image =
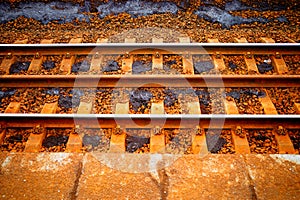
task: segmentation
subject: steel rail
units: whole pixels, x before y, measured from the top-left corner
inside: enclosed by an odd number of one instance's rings
[[[87,75],[81,74],[79,75],[0,75],[0,87],[10,87],[14,88],[19,87],[95,87],[109,87],[113,88],[132,87],[180,87],[184,88],[191,87],[275,87],[300,87],[300,75],[222,75],[218,74],[214,75],[157,75],[153,74],[147,75]]]
[[[4,56],[9,54],[14,55],[35,55],[37,52],[41,55],[60,55],[68,53],[72,55],[93,55],[97,53],[100,55],[105,54],[114,54],[112,55],[129,53],[136,54],[155,54],[157,51],[161,54],[191,54],[189,55],[198,54],[214,54],[218,53],[226,55],[227,54],[246,54],[248,51],[252,54],[274,54],[277,52],[281,54],[299,54],[299,43],[222,43],[147,43],[102,43],[98,44],[90,43],[81,43],[79,44],[0,44],[0,55]]]
[[[5,47],[97,47],[95,46],[104,47],[157,47],[186,47],[184,46],[191,47],[202,47],[200,46],[207,47],[233,47],[231,46],[240,47],[299,47],[299,43],[52,43],[50,44],[0,44],[0,48]]]
[[[116,114],[90,114],[86,115],[76,114],[0,114],[0,122],[1,128],[34,127],[38,125],[48,128],[74,128],[75,125],[79,125],[83,128],[114,128],[119,125],[123,128],[153,128],[156,126],[167,128],[194,128],[198,125],[203,128],[223,128],[230,129],[238,125],[244,128],[256,129],[257,128],[275,128],[280,125],[286,128],[293,129],[300,129],[300,115],[204,115],[172,115],[134,114],[114,115]]]
[[[93,118],[98,118],[100,119],[105,118],[110,119],[114,118],[119,119],[125,119],[129,118],[134,119],[149,119],[147,118],[156,119],[300,119],[300,115],[287,114],[279,115],[258,114],[254,115],[250,114],[229,114],[231,115],[225,114],[46,114],[26,113],[0,113],[0,119],[7,118],[64,118],[84,118],[88,119]]]

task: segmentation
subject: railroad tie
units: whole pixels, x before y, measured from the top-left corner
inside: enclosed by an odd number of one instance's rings
[[[45,128],[44,128],[39,125],[37,125],[37,126],[33,128],[33,130],[28,139],[26,143],[26,145],[24,151],[27,152],[39,152],[42,146],[43,141],[46,136],[46,132]]]
[[[127,54],[126,52],[125,57],[126,58],[122,59],[122,71],[126,72],[128,73],[132,71],[133,57],[131,54],[130,56],[128,52]]]
[[[196,99],[192,102],[188,102],[187,105],[188,113],[191,114],[201,114],[200,104],[198,99]]]
[[[19,113],[21,105],[19,102],[10,102],[6,109],[5,108],[5,113]]]
[[[93,103],[92,101],[90,102],[80,102],[78,109],[77,114],[91,114],[93,107]]]
[[[248,43],[247,39],[245,38],[234,38],[234,41],[237,43]]]
[[[130,52],[126,52],[125,54],[125,58],[122,61],[122,71],[124,71],[126,73],[132,72],[133,56],[128,53]],[[125,38],[125,43],[135,43],[136,41],[136,39],[134,38]]]
[[[225,113],[228,114],[239,114],[239,113],[238,109],[234,100],[230,101],[225,98],[224,97],[224,101]]]
[[[70,133],[67,144],[66,145],[66,152],[81,152],[82,144],[82,137],[81,133],[80,129],[81,130],[79,125],[75,126],[73,133]]]
[[[190,56],[189,52],[185,52],[183,56],[182,55],[183,72],[187,74],[194,74],[193,60],[191,54]],[[180,37],[179,39],[180,43],[190,43],[190,38],[188,37]]]
[[[200,128],[200,126],[197,126],[195,130],[193,135],[192,136],[192,150],[193,154],[200,154],[204,155],[209,153],[207,145],[205,132],[203,128]]]
[[[155,127],[157,128],[151,129],[150,146],[150,153],[165,153],[165,147],[166,149],[165,140],[165,136],[161,129],[159,127]]]
[[[163,57],[158,51],[156,54],[152,56],[152,69],[156,69],[163,70]]]
[[[16,60],[16,56],[14,56],[10,53],[8,53],[6,57],[2,60],[0,67],[0,73],[3,74],[7,74],[11,73],[9,71],[11,66]]]
[[[80,38],[72,38],[71,40],[70,38],[69,44],[75,44],[82,43],[82,40],[84,39]]]
[[[101,64],[103,60],[103,56],[102,55],[98,55],[98,52],[96,52],[96,53],[92,58],[91,60],[90,71],[95,73],[99,73],[100,71]]]
[[[274,39],[265,37],[261,37],[260,40],[261,42],[266,43],[275,43]]]
[[[114,153],[121,153],[126,151],[125,145],[126,141],[126,132],[119,126],[117,126],[115,131],[111,136],[110,147],[109,152]],[[116,103],[115,115],[116,114],[129,114],[129,100],[126,99],[125,102],[120,102]]]
[[[189,37],[179,37],[179,42],[182,43],[190,43],[191,42]]]
[[[55,114],[56,112],[56,110],[58,106],[58,102],[57,101],[55,102],[49,103],[45,103],[42,109],[41,114]]]
[[[75,55],[70,55],[68,52],[63,59],[61,63],[60,70],[61,73],[64,74],[69,74],[71,73],[72,65],[74,64],[75,60]],[[69,42],[69,44],[73,44],[80,43],[82,42],[82,38],[72,38]]]
[[[214,53],[216,54],[212,55],[213,61],[215,67],[218,71],[222,71],[226,69],[226,67],[222,56],[220,52],[216,52]],[[215,38],[211,39],[213,38],[209,38],[208,41],[208,43],[219,43],[219,40]]]
[[[125,43],[136,43],[136,39],[134,38],[125,38]]]
[[[53,39],[42,39],[40,42],[40,44],[49,44],[53,43]]]
[[[73,64],[74,64],[75,60],[75,56],[72,56],[67,53],[61,62],[60,71],[61,73],[66,75],[71,73],[71,69]]]
[[[116,112],[114,113],[119,114],[129,114],[129,100],[128,102],[122,103],[117,103],[116,106]]]
[[[295,154],[296,152],[294,148],[290,138],[288,134],[289,133],[281,134],[279,132],[279,128],[275,128],[272,130],[274,135],[275,135],[275,139],[277,143],[278,147],[279,154]]]
[[[100,71],[101,64],[103,60],[103,55],[99,55],[99,54],[97,51],[94,56],[93,56],[91,60],[90,71],[95,73],[99,73]],[[105,39],[101,38],[103,39],[98,38],[96,43],[108,43],[108,39]]]
[[[179,104],[181,105],[182,113],[195,114],[199,115],[201,114],[200,103],[198,98],[195,94],[191,94],[181,95],[181,93],[178,97]]]
[[[96,42],[97,43],[108,43],[108,39],[106,38],[98,38]]]
[[[161,102],[153,103],[151,105],[151,114],[164,114],[164,104],[162,100]]]
[[[251,55],[251,52],[247,52],[244,56],[244,58],[248,71],[251,75],[251,73],[259,74],[258,68],[256,64],[256,62],[252,53]]]
[[[126,144],[126,132],[118,126],[117,125],[116,131],[115,129],[111,136],[109,152],[112,153],[122,153],[126,151],[125,142]]]
[[[194,74],[193,60],[191,54],[190,56],[188,52],[186,52],[183,56],[182,60],[183,64],[183,69],[184,73],[189,74]],[[179,37],[180,44],[181,43],[190,43],[190,38],[188,37]]]
[[[247,138],[242,132],[243,131],[242,127],[237,127],[232,129],[231,130],[232,140],[234,145],[235,151],[238,154],[250,154],[250,149],[249,144]]]
[[[13,43],[16,44],[27,44],[28,40],[29,39],[24,39],[22,40],[17,40]]]
[[[219,43],[219,40],[216,38],[208,38],[207,41],[209,43]]]
[[[129,96],[125,94],[124,89],[123,87],[120,91],[119,98],[115,99],[116,101],[112,103],[115,105],[115,114],[128,114],[130,113],[129,106]]]
[[[150,145],[150,153],[164,153],[165,151],[165,135],[161,133],[160,127],[154,127],[156,128],[151,130]],[[162,100],[161,102],[153,103],[151,105],[151,114],[164,114],[164,103]]]
[[[223,56],[219,53],[221,52],[217,52],[213,55],[212,56],[215,68],[219,71],[222,71],[226,69],[225,62],[224,64]]]
[[[163,70],[163,54],[162,56],[161,52],[158,51],[154,54],[156,55],[152,55],[152,69],[156,69]],[[161,38],[152,38],[152,43],[163,43],[163,39]]]
[[[28,72],[36,72],[40,71],[43,60],[43,56],[39,55],[39,53],[36,53],[36,54],[32,60],[28,69]]]
[[[288,69],[284,60],[279,52],[276,52],[274,56],[273,54],[271,57],[272,62],[274,63],[275,71],[279,74],[286,74],[288,71]]]
[[[276,115],[278,114],[276,109],[269,96],[266,90],[264,90],[264,91],[266,95],[263,97],[259,97],[259,100],[262,105],[265,114],[271,114]]]
[[[163,38],[152,38],[152,43],[163,43]]]

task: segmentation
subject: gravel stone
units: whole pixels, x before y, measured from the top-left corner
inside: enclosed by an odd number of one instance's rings
[[[42,67],[46,70],[50,70],[54,68],[55,66],[55,62],[53,61],[46,61],[42,63]]]
[[[14,74],[19,73],[22,71],[27,71],[30,65],[30,62],[16,62],[12,64],[9,70],[10,74]]]

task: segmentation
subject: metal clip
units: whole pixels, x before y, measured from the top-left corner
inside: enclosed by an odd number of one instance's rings
[[[190,58],[190,56],[189,52],[185,52],[184,55],[184,56],[186,59]]]
[[[44,128],[39,125],[37,125],[37,126],[33,128],[33,134],[39,134],[43,132]]]
[[[217,59],[220,59],[221,57],[221,53],[220,52],[216,52],[216,55],[215,55]]]
[[[277,134],[280,135],[285,135],[286,134],[286,130],[282,127],[284,126],[278,126],[277,129]]]
[[[154,131],[154,135],[160,134],[161,130],[162,129],[158,126],[155,127],[153,133]]]
[[[202,135],[203,133],[199,125],[197,125],[195,129],[196,135]]]
[[[115,130],[115,134],[122,134],[122,130],[120,126],[121,125],[117,125]]]
[[[241,126],[237,126],[235,130],[235,134],[239,136],[241,136],[243,132]]]
[[[281,54],[278,52],[275,53],[275,58],[278,59],[280,59],[281,58]]]
[[[35,54],[35,58],[38,59],[40,58],[40,54],[38,52]]]
[[[8,53],[6,57],[7,59],[11,59],[12,57],[12,53],[10,53],[12,52]]]
[[[74,129],[74,134],[78,134],[82,132],[82,130],[80,126],[81,125],[76,125]]]
[[[67,59],[71,58],[70,53],[66,53],[65,58]]]
[[[247,52],[245,56],[247,59],[251,59],[252,57],[252,56],[251,52]]]
[[[158,52],[155,53],[155,58],[160,58],[160,53]]]
[[[94,57],[97,59],[99,58],[99,52],[96,52]]]

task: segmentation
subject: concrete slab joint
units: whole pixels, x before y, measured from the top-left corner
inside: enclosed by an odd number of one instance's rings
[[[277,155],[237,154],[231,155],[209,154],[192,155],[152,154],[104,153],[93,152],[84,154],[80,153],[0,153],[0,194],[3,199],[129,199],[297,199],[300,195],[300,156],[284,154]]]

